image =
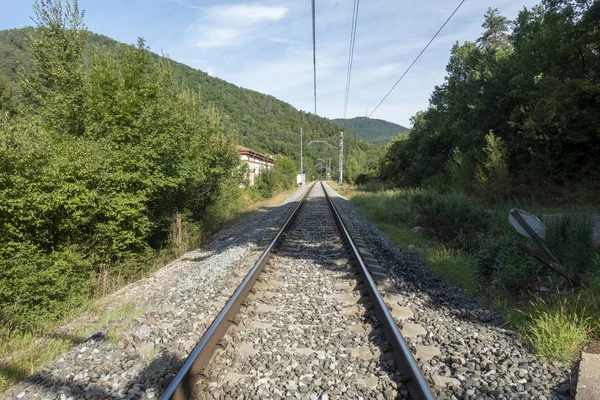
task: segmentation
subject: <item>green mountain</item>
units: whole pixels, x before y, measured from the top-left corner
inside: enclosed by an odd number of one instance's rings
[[[202,101],[215,106],[219,110],[224,129],[239,133],[238,142],[242,145],[264,153],[285,155],[295,160],[299,167],[300,127],[304,129],[305,144],[312,140],[324,140],[334,144],[339,141],[340,126],[331,120],[298,110],[291,105],[265,94],[239,87],[224,80],[209,76],[207,73],[173,61],[174,74],[179,81],[191,88],[200,88]],[[23,28],[0,31],[0,78],[3,74],[18,99],[19,89],[18,81],[21,74],[31,72],[34,68],[26,36],[33,28]],[[382,151],[380,147],[347,133],[344,140],[345,153],[347,157],[344,175],[350,178],[374,169]],[[94,53],[114,50],[123,44],[103,35],[95,34],[90,32],[85,50],[85,59],[88,60]],[[316,145],[305,149],[304,158],[305,172],[310,175],[317,173],[312,164],[319,158],[327,158],[333,156],[328,147]],[[153,57],[161,57],[154,53]]]
[[[410,129],[400,125],[383,120],[377,119],[371,119],[367,117],[357,117],[350,119],[333,119],[333,121],[339,124],[351,132],[369,142],[385,145],[393,138],[401,134],[408,134]]]

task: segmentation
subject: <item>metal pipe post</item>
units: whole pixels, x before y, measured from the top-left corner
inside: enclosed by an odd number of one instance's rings
[[[340,132],[340,145],[339,152],[340,150],[339,159],[339,175],[338,186],[341,188],[343,180],[343,132],[344,131]]]
[[[301,170],[301,174],[303,174],[303,130],[304,129],[300,128],[301,138]]]

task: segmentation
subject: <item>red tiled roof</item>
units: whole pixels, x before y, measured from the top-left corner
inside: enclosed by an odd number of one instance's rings
[[[259,158],[272,163],[274,162],[273,158],[271,157],[255,151],[246,147],[240,146],[241,145],[236,145],[236,149],[238,150],[241,155],[250,155],[254,157]]]

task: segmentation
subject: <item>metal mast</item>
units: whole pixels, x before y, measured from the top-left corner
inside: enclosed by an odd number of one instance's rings
[[[338,185],[341,189],[342,184],[343,172],[343,132],[340,132],[340,143],[339,152],[340,150],[339,157],[339,176]]]
[[[303,174],[303,129],[301,128],[300,127],[301,141],[300,145],[301,149],[301,174]]]

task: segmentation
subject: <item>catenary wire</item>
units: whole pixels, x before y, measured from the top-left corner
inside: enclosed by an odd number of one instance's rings
[[[395,88],[410,70],[415,64],[421,56],[435,39],[447,24],[450,20],[456,13],[466,0],[462,0],[453,12],[448,18],[437,32],[407,69],[397,81],[387,93],[379,103],[369,115],[368,117],[370,118],[384,101],[386,100],[389,95]]]
[[[349,55],[348,60],[347,77],[345,94],[344,107],[344,119],[346,119],[347,113],[347,109],[349,98],[349,94],[351,78],[353,62],[354,47],[355,45],[359,6],[360,0],[355,0],[354,2],[351,32],[350,39]]]

